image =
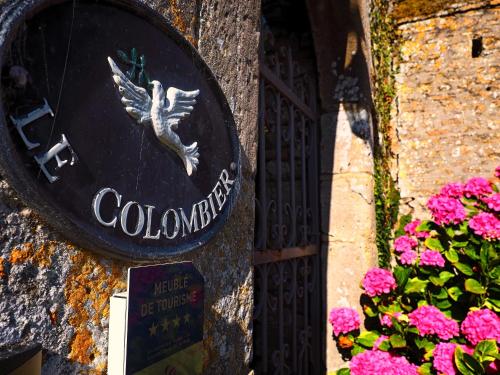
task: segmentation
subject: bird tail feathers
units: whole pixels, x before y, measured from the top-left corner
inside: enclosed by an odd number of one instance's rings
[[[194,142],[194,143],[190,145],[185,147],[185,150],[183,158],[182,157],[188,176],[190,176],[197,168],[197,166],[199,162],[198,158],[200,155],[198,151],[198,149],[197,142]]]

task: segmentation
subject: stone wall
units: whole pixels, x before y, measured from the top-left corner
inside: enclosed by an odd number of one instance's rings
[[[361,0],[309,0],[308,2],[316,53],[322,114],[320,124],[320,190],[322,247],[321,251],[324,274],[324,322],[328,321],[328,312],[335,307],[354,307],[362,314],[359,302],[361,291],[359,284],[367,269],[377,264],[377,254],[375,240],[375,217],[373,160],[374,148],[371,93],[371,63],[369,20],[369,2]],[[332,338],[332,327],[327,323],[324,335],[326,352],[325,365],[329,374],[345,364],[337,349],[336,343]]]
[[[260,1],[231,2],[215,0],[192,1],[174,0],[149,0],[148,4],[168,17],[174,26],[196,46],[216,76],[231,106],[239,132],[243,162],[243,184],[237,206],[224,229],[206,246],[185,255],[171,258],[167,261],[192,260],[205,279],[205,313],[204,344],[206,355],[205,374],[246,374],[251,356],[251,314],[253,306],[252,257],[253,241],[253,212],[258,82],[257,75],[258,36],[260,16]],[[115,292],[125,290],[127,264],[94,254],[74,246],[45,224],[29,206],[29,202],[21,202],[6,181],[0,180],[0,346],[39,341],[44,347],[43,374],[106,373],[109,297]],[[31,1],[2,1],[0,3],[0,18],[6,7],[22,5]]]
[[[398,27],[401,34],[401,52],[400,71],[397,77],[397,97],[392,118],[395,158],[393,170],[401,191],[401,212],[422,216],[423,206],[430,195],[436,193],[441,185],[449,181],[463,181],[475,175],[490,177],[494,169],[500,162],[500,124],[498,112],[500,85],[499,64],[500,42],[500,1],[482,2],[483,8],[457,8],[438,17],[402,24]],[[477,57],[473,57],[472,48],[474,38],[477,46],[482,43],[482,49]]]

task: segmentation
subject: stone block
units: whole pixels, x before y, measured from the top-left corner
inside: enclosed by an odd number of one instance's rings
[[[372,121],[371,116],[367,110],[361,107],[353,105],[341,105],[338,111],[326,114],[321,117],[320,170],[322,174],[326,174],[352,172],[360,172],[373,173],[373,162]]]
[[[342,241],[346,242],[367,241],[374,241],[375,231],[375,225],[373,189],[373,175],[366,173],[354,173],[350,174],[340,174],[331,176],[329,179],[322,179],[320,183],[321,221],[321,232],[326,235],[329,241]]]

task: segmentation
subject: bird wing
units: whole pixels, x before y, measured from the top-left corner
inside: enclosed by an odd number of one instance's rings
[[[166,97],[168,100],[168,106],[165,106],[163,110],[164,119],[166,120],[169,126],[173,126],[175,129],[181,119],[189,115],[193,111],[193,106],[197,103],[195,98],[199,95],[199,90],[188,91],[184,91],[173,87],[167,89]]]
[[[151,120],[151,112],[152,102],[150,96],[144,88],[134,85],[118,67],[111,57],[107,58],[113,74],[113,79],[117,85],[120,93],[122,97],[121,102],[124,104],[126,112],[140,123],[144,123]]]

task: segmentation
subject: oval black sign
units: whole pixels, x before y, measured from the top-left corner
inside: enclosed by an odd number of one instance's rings
[[[191,250],[207,242],[225,223],[238,195],[240,180],[240,150],[235,125],[230,109],[214,77],[193,47],[158,15],[139,3],[131,1],[80,1],[44,1],[24,8],[15,7],[4,11],[0,35],[1,63],[0,163],[3,174],[28,204],[36,208],[58,230],[80,246],[131,259],[157,259]]]

